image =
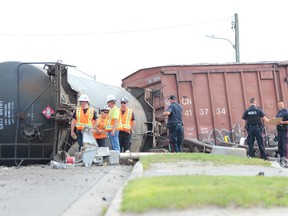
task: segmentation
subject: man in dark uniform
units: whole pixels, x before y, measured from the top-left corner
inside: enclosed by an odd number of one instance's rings
[[[243,113],[242,118],[246,126],[245,127],[248,134],[247,140],[248,146],[249,148],[248,153],[250,157],[255,157],[254,147],[253,149],[255,138],[256,138],[259,147],[260,153],[262,159],[267,160],[267,157],[265,152],[265,148],[263,142],[262,132],[263,124],[261,119],[262,119],[266,122],[269,122],[269,120],[264,112],[261,108],[257,108],[256,105],[256,99],[251,97],[250,102],[250,107]]]
[[[166,117],[168,116],[168,123],[170,139],[171,149],[172,147],[172,152],[180,152],[182,151],[182,147],[181,147],[184,136],[183,124],[182,117],[182,108],[180,104],[176,103],[177,99],[175,95],[170,95],[169,100],[170,104],[167,109],[162,115]]]
[[[287,163],[287,141],[288,115],[288,111],[284,106],[284,102],[282,101],[278,101],[277,105],[279,110],[276,116],[276,118],[282,118],[282,119],[276,127],[277,129],[278,150],[278,152],[280,156],[280,163]]]

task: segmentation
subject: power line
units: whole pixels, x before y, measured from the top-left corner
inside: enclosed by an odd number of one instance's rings
[[[58,34],[60,33],[54,34],[28,34],[8,33],[0,33],[0,36],[16,36],[14,37],[23,36],[43,37],[52,36],[86,36],[103,35],[116,34],[131,33],[142,32],[157,31],[171,29],[179,28],[183,28],[193,26],[206,24],[224,21],[232,18],[230,16],[229,18],[225,18],[217,20],[213,20],[200,22],[194,22],[196,23],[178,25],[168,26],[151,28],[143,29],[128,30],[118,31],[103,32],[93,33],[68,33]]]

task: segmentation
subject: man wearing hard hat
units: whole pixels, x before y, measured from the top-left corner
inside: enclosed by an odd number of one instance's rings
[[[121,125],[120,110],[116,105],[116,99],[114,95],[111,95],[107,96],[107,104],[110,108],[107,121],[106,128],[107,133],[108,131],[108,136],[113,150],[120,152],[119,134],[119,130],[120,130],[122,126]]]
[[[120,101],[121,105],[120,110],[120,114],[122,122],[122,128],[119,133],[120,151],[123,152],[130,151],[131,141],[131,137],[134,131],[135,126],[136,122],[133,110],[128,108],[128,101],[127,97],[123,97]]]
[[[82,131],[85,127],[89,127],[90,128],[95,127],[94,124],[96,124],[97,114],[95,110],[89,106],[89,101],[90,101],[87,95],[85,94],[80,95],[80,96],[78,100],[80,104],[80,107],[77,107],[77,108],[73,114],[72,119],[73,117],[71,124],[71,136],[75,139],[77,135],[77,140],[79,147],[79,153],[81,150],[82,145],[83,147],[83,135]],[[76,126],[76,130],[75,132],[75,128]]]

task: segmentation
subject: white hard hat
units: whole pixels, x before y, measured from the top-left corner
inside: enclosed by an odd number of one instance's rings
[[[108,95],[107,98],[107,102],[112,101],[116,101],[116,99],[114,95]]]
[[[88,95],[84,94],[80,95],[80,96],[78,100],[79,101],[86,101],[86,102],[90,101],[88,97]]]
[[[109,111],[110,109],[110,107],[106,106],[105,106],[100,110],[103,111],[105,110]]]
[[[127,103],[128,101],[127,97],[125,96],[126,97],[121,98],[120,102],[124,102]]]

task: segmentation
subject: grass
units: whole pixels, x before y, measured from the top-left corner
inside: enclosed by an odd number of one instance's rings
[[[141,213],[153,209],[185,209],[193,207],[204,207],[208,205],[223,207],[233,206],[245,208],[254,207],[261,207],[288,206],[288,186],[286,177],[241,176],[224,176],[193,175],[189,176],[166,176],[134,179],[127,184],[123,191],[123,201],[121,207],[122,211]],[[150,164],[158,162],[171,162],[187,160],[210,162],[217,164],[241,164],[248,165],[271,166],[269,162],[262,160],[219,155],[193,153],[193,154],[182,153],[180,154],[165,154],[141,157],[140,159],[145,169],[149,168]]]
[[[149,168],[151,163],[168,162],[174,162],[187,160],[192,161],[207,162],[211,162],[215,164],[215,165],[232,164],[253,165],[267,166],[271,166],[271,163],[257,158],[245,158],[233,156],[219,155],[215,154],[193,153],[179,153],[175,154],[171,153],[173,154],[160,154],[141,157],[140,160],[143,166],[144,171],[145,170]]]

